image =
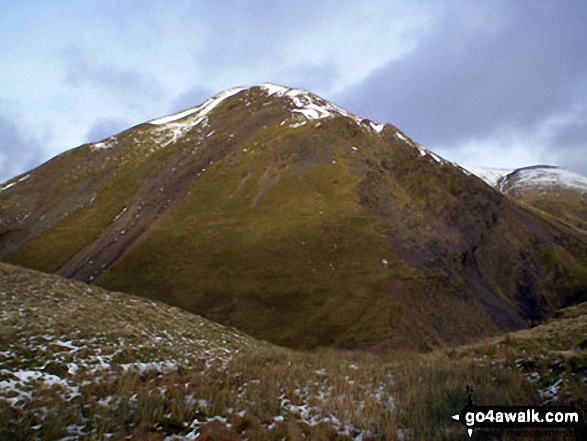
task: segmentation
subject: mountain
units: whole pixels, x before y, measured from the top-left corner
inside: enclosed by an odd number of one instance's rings
[[[82,145],[5,184],[0,193],[0,259],[120,291],[164,301],[267,340],[292,347],[337,346],[400,350],[422,350],[465,342],[505,330],[517,330],[544,319],[560,307],[586,300],[587,292],[587,234],[524,207],[410,139],[396,127],[363,119],[309,92],[270,84],[227,90],[195,108],[141,124],[103,141]]]
[[[587,324],[587,303],[562,310],[553,321],[533,328],[504,335],[475,345],[430,353],[393,357],[328,349],[311,352],[300,352],[274,346],[166,304],[0,263],[0,392],[0,439],[17,441],[35,439],[173,439],[200,440],[287,439],[345,440],[386,439],[462,439],[467,431],[449,417],[460,411],[467,400],[467,386],[473,387],[477,402],[504,405],[531,403],[573,404],[587,410],[584,391]],[[530,439],[552,439],[552,431],[542,437]]]
[[[541,214],[547,214],[567,224],[587,232],[587,177],[581,175],[568,170],[550,166],[534,166],[515,169],[495,169],[472,166],[462,164],[463,168],[479,177],[491,186],[526,206],[539,210]]]

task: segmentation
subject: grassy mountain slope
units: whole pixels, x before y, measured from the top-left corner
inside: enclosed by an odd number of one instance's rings
[[[543,319],[559,307],[584,300],[587,293],[587,236],[517,206],[479,181],[413,143],[391,125],[382,126],[335,111],[320,119],[328,104],[309,94],[287,97],[254,86],[225,99],[203,117],[198,113],[168,124],[145,123],[101,143],[79,147],[31,172],[29,178],[0,193],[1,247],[3,260],[167,302],[245,331],[257,337],[293,347],[338,346],[398,349],[428,349],[490,335],[501,329],[514,330]]]
[[[450,419],[466,402],[466,386],[472,386],[477,404],[498,404],[567,403],[587,409],[584,385],[587,380],[587,312],[585,304],[564,310],[553,321],[532,329],[504,335],[478,344],[423,355],[389,356],[327,350],[307,353],[276,347],[165,304],[5,264],[0,264],[0,301],[2,305],[0,341],[0,439],[121,439],[129,436],[135,439],[299,439],[389,439],[469,439],[463,427]]]

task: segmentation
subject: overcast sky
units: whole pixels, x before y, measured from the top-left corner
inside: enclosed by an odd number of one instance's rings
[[[105,138],[138,123],[201,103],[212,95],[230,87],[270,82],[308,89],[364,117],[394,124],[417,141],[453,161],[496,167],[518,167],[542,163],[566,167],[587,175],[587,2],[583,0],[393,1],[183,0],[84,0],[1,0],[0,5],[0,181],[4,181],[80,144]]]

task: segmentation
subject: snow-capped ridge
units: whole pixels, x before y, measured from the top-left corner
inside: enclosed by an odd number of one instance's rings
[[[534,166],[517,169],[506,177],[507,181],[501,185],[512,184],[516,186],[550,187],[555,186],[587,192],[587,177],[581,175],[572,171],[557,167],[540,165],[541,166]]]
[[[304,126],[308,121],[318,120],[340,116],[348,118],[352,120],[363,129],[371,130],[378,135],[382,132],[386,124],[362,118],[331,102],[303,89],[288,87],[272,83],[262,83],[258,85],[247,87],[243,86],[231,88],[217,94],[197,106],[165,116],[150,120],[144,123],[153,126],[154,134],[153,139],[159,147],[165,147],[174,143],[198,125],[207,126],[209,113],[225,100],[241,92],[261,89],[270,97],[274,96],[289,99],[292,116],[287,127],[293,129]],[[116,135],[89,145],[93,152],[111,148],[117,145]]]
[[[386,124],[376,122],[362,118],[337,105],[314,94],[305,90],[292,88],[272,83],[263,83],[258,86],[268,94],[268,96],[276,95],[280,97],[288,97],[294,105],[293,113],[299,113],[309,120],[314,120],[338,116],[350,118],[358,124],[373,130],[377,133],[380,133]]]
[[[262,83],[256,86],[246,87],[235,87],[219,93],[198,106],[163,117],[150,120],[147,124],[161,126],[162,130],[173,132],[173,136],[165,141],[165,145],[169,145],[195,126],[205,121],[209,113],[222,102],[228,98],[242,91],[258,88],[266,92],[268,96],[286,97],[291,101],[293,114],[302,116],[307,120],[316,120],[338,116],[350,118],[356,123],[377,133],[381,133],[385,124],[364,119],[331,102],[324,99],[308,91],[297,88],[292,88],[272,83]],[[296,128],[304,125],[303,121],[295,120],[288,127]]]
[[[481,167],[468,164],[460,164],[461,168],[478,177],[494,188],[500,191],[507,191],[513,188],[528,187],[540,188],[559,187],[587,192],[587,177],[571,171],[558,167],[543,165],[524,167],[516,169],[498,168]]]
[[[461,163],[459,166],[464,170],[471,174],[475,175],[481,179],[489,185],[494,188],[499,189],[498,185],[501,180],[511,173],[515,171],[515,169],[503,168],[492,168],[475,166],[475,165]]]
[[[201,118],[205,116],[220,103],[231,96],[236,94],[241,91],[247,89],[244,87],[235,87],[219,93],[198,106],[160,118],[152,119],[154,120],[147,121],[148,124],[161,125],[176,121],[178,120],[197,113],[197,119]]]

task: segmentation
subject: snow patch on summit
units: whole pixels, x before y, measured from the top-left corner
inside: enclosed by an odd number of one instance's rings
[[[196,119],[199,121],[220,103],[231,96],[232,96],[245,89],[244,87],[235,87],[222,92],[209,99],[199,106],[160,118],[154,119],[147,122],[148,124],[161,125],[176,121],[195,114]]]
[[[108,138],[99,142],[94,143],[90,145],[92,151],[102,150],[105,149],[109,149],[115,146],[116,144],[116,137],[114,136],[109,138]]]
[[[270,83],[264,83],[260,85],[260,87],[267,92],[269,96],[276,94],[279,96],[282,96],[287,93],[294,90],[276,84]]]
[[[146,123],[159,127],[156,128],[157,134],[156,141],[161,147],[165,147],[175,142],[182,137],[194,127],[203,122],[207,123],[209,113],[223,101],[245,89],[244,87],[236,87],[222,92],[209,99],[199,106],[160,118],[154,119]]]
[[[302,89],[294,89],[271,83],[263,83],[258,86],[270,96],[275,95],[282,97],[288,97],[295,106],[292,112],[300,114],[309,120],[315,120],[338,116],[343,116],[351,119],[359,125],[369,128],[379,133],[384,129],[385,124],[362,119],[358,116],[337,105],[307,91]],[[294,126],[299,127],[300,125]]]
[[[378,133],[380,133],[383,129],[385,125],[384,123],[376,123],[372,121],[370,121],[370,124],[373,129]]]

